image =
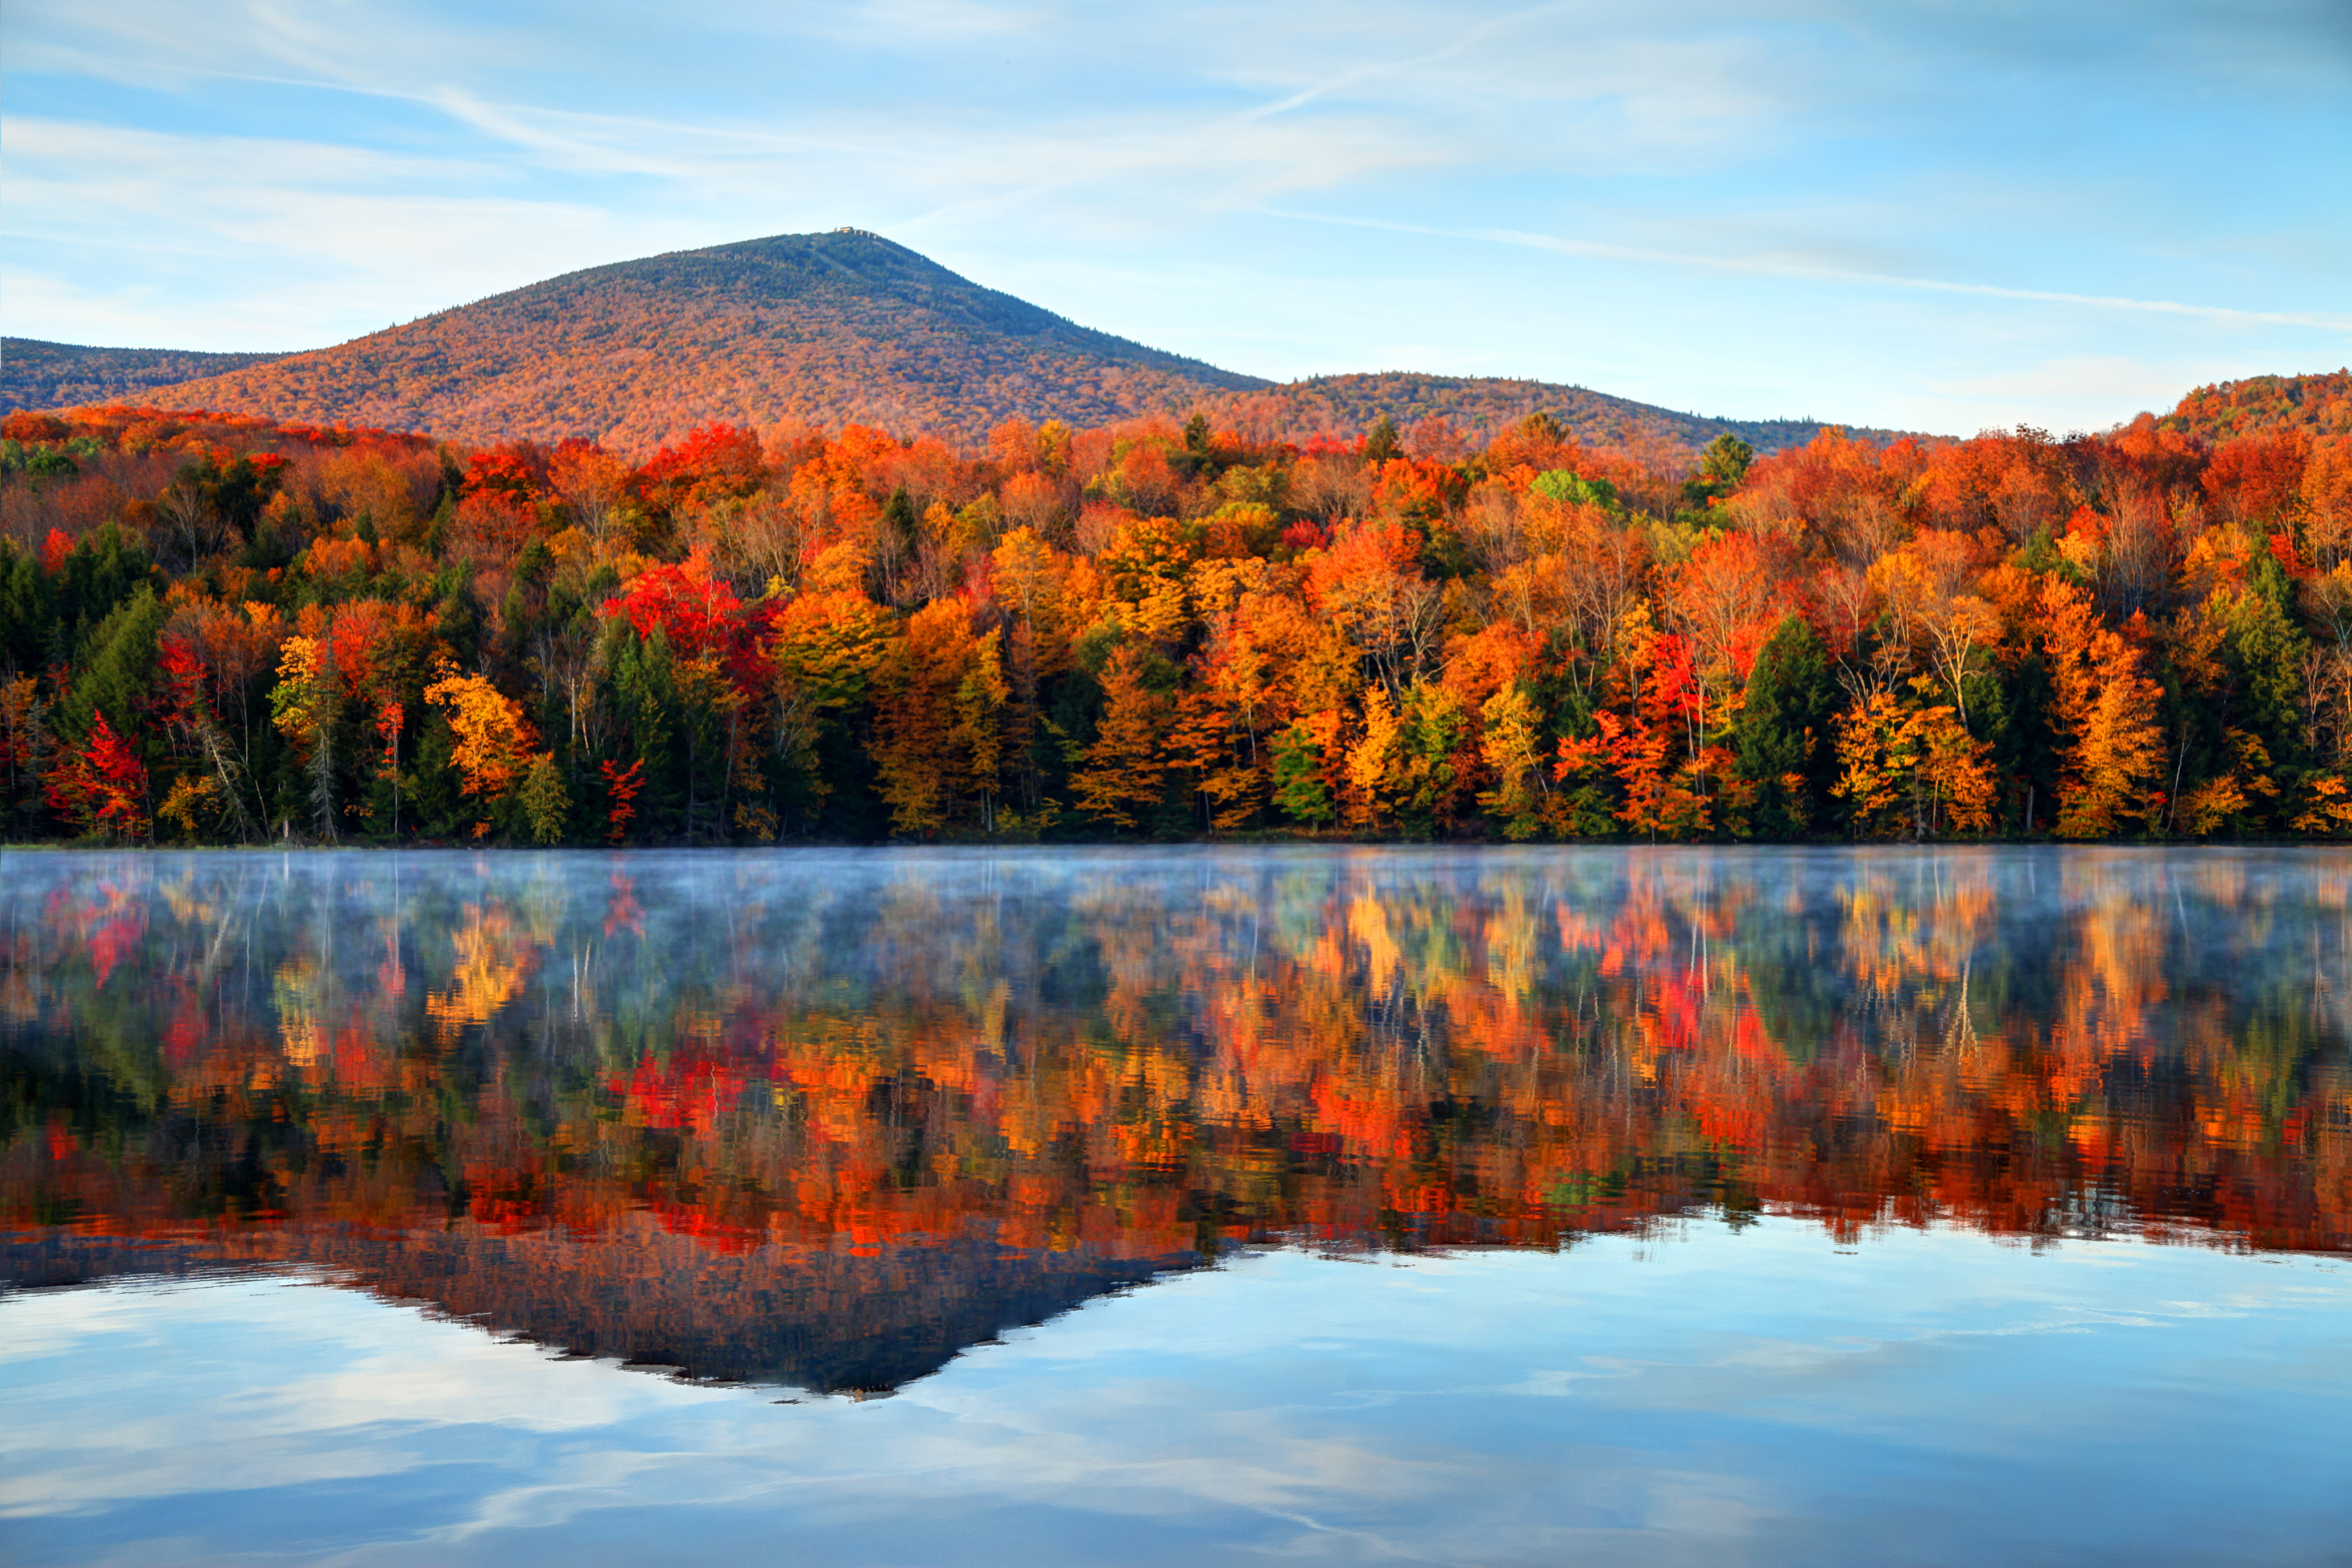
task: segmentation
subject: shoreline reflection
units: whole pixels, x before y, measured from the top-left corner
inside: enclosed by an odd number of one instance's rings
[[[8,855],[0,1023],[0,1280],[21,1288],[234,1264],[313,1267],[541,1342],[718,1379],[870,1392],[896,1387],[1013,1326],[1270,1239],[1394,1250],[1555,1247],[1687,1215],[1808,1216],[1848,1246],[1873,1226],[1952,1226],[2033,1243],[2076,1236],[2331,1254],[2352,1250],[2351,857],[2330,851],[1212,851]]]

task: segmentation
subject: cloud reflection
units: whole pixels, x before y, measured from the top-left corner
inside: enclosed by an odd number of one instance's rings
[[[1991,1561],[2034,1550],[2188,1561],[2226,1541],[2250,1559],[2287,1561],[2352,1521],[2324,1475],[2343,1451],[2325,1415],[2352,1391],[2341,1353],[2352,1289],[2332,1272],[2135,1243],[2081,1243],[2042,1256],[1940,1230],[1894,1238],[1833,1293],[1819,1286],[1827,1242],[1802,1226],[1770,1220],[1741,1232],[1706,1225],[1663,1247],[1604,1239],[1563,1255],[1477,1254],[1370,1268],[1294,1252],[1265,1254],[1079,1310],[877,1405],[839,1399],[778,1406],[757,1392],[688,1388],[539,1353],[343,1293],[245,1283],[116,1299],[86,1316],[87,1294],[7,1298],[0,1321],[71,1322],[73,1343],[9,1365],[19,1399],[64,1417],[49,1447],[16,1446],[11,1508],[26,1563],[56,1560],[61,1542],[122,1550],[176,1514],[190,1562],[328,1547],[358,1563],[619,1561],[684,1532],[705,1552],[781,1552],[814,1561],[1202,1562],[1270,1554],[1340,1561],[1863,1563],[1899,1528],[1927,1561]],[[398,1523],[322,1534],[303,1498],[321,1487],[404,1503]],[[2259,1373],[2277,1355],[2308,1356],[2316,1374],[2284,1382]],[[235,1509],[171,1502],[226,1485],[249,1489]],[[156,1363],[180,1368],[156,1419]],[[2199,1441],[2183,1442],[2181,1400],[2194,1401]],[[126,1355],[121,1332],[135,1320],[147,1346]]]

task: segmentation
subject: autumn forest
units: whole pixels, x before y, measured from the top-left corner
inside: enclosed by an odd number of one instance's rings
[[[577,440],[461,447],[405,434],[118,405],[0,421],[0,837],[21,842],[664,844],[1307,836],[1438,840],[2197,839],[2352,835],[2352,437],[2273,422],[2229,435],[2147,417],[2104,436],[1861,439],[1836,431],[1769,456],[1727,435],[1705,447],[1589,445],[1541,413],[1479,440],[1440,417],[1301,441],[1205,413],[1084,428],[1008,420],[979,446],[874,429],[708,425],[644,455]]]

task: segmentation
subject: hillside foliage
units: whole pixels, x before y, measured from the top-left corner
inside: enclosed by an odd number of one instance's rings
[[[585,440],[469,447],[373,431],[126,407],[0,421],[0,743],[7,835],[144,841],[478,839],[524,844],[1318,833],[1423,838],[2340,836],[2352,830],[2352,443],[2289,431],[2208,445],[2145,419],[2114,435],[2057,440],[2030,429],[1939,443],[1823,435],[1773,457],[1724,437],[1696,458],[1584,445],[1544,415],[1476,443],[1443,420],[1303,444],[1260,440],[1198,416],[1085,429],[1008,420],[976,448],[856,426],[772,436],[713,423],[635,463]]]
[[[1268,384],[1075,324],[1021,300],[980,287],[903,247],[868,234],[839,233],[782,237],[622,263],[566,275],[346,342],[174,387],[181,405],[236,409],[274,417],[434,432],[468,440],[557,439],[585,431],[614,449],[646,449],[714,420],[761,427],[803,423],[925,429],[971,441],[1008,416],[1094,423],[1189,407],[1201,397]]]
[[[96,347],[11,337],[0,340],[0,416],[22,409],[36,410],[120,402],[162,387],[262,364],[284,356],[269,353]]]
[[[1355,434],[1387,417],[1403,428],[1435,419],[1453,426],[1467,445],[1481,446],[1531,416],[1543,414],[1580,444],[1643,452],[1663,460],[1682,460],[1718,437],[1734,436],[1762,455],[1804,445],[1825,427],[1812,419],[1739,420],[1683,414],[1578,386],[1502,377],[1450,377],[1400,372],[1314,377],[1253,394],[1234,395],[1204,404],[1215,417],[1264,438],[1302,442],[1336,433]],[[1853,436],[1895,440],[1902,432],[1850,430]]]
[[[2289,376],[2263,375],[2201,387],[2187,395],[2170,414],[2158,420],[2160,427],[2210,442],[2245,435],[2298,432],[2315,438],[2352,436],[2352,371],[2341,369],[2335,373]]]
[[[124,400],[177,380],[162,402],[295,420],[427,432],[470,442],[591,437],[615,452],[646,452],[715,420],[761,432],[855,424],[975,443],[1008,417],[1087,426],[1207,408],[1214,421],[1264,443],[1360,432],[1384,415],[1403,426],[1444,417],[1479,445],[1533,412],[1547,411],[1583,443],[1695,448],[1729,433],[1766,453],[1811,439],[1822,427],[1811,421],[1728,421],[1682,415],[1577,387],[1529,381],[1388,374],[1321,377],[1281,386],[1083,327],[1012,296],[981,287],[909,250],[866,233],[789,236],[635,260],[570,274],[326,349],[229,365],[182,355],[174,376],[151,351],[60,350],[58,345],[22,344],[27,367],[56,353],[154,361],[149,379],[105,383],[32,374],[14,406],[40,409]]]

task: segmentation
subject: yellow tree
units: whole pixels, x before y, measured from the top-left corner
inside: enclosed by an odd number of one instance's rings
[[[1394,781],[1405,759],[1403,720],[1385,687],[1375,685],[1368,690],[1363,708],[1361,734],[1348,752],[1344,807],[1350,826],[1377,829],[1394,805]]]
[[[1974,834],[1990,830],[1996,784],[1987,743],[1971,739],[1952,706],[1925,701],[1935,682],[1924,676],[1912,679],[1914,697],[1906,702],[1886,692],[1867,693],[1837,720],[1836,749],[1842,774],[1832,792],[1845,801],[1855,832],[1867,837],[1923,838],[1946,829]]]
[[[2063,837],[2093,837],[2111,836],[2127,819],[2153,820],[2162,811],[2162,733],[2156,721],[2160,688],[2146,675],[2144,652],[2102,621],[2085,592],[2054,575],[2045,581],[2039,597],[2046,661],[2053,689],[2053,707],[2061,737],[2059,810],[2055,831]]]
[[[2232,763],[2188,791],[2170,814],[2174,823],[2185,824],[2190,835],[2208,837],[2279,795],[2278,785],[2268,772],[2273,763],[2261,739],[2235,727],[2228,727],[2224,737],[2231,749]]]
[[[1000,787],[1005,737],[1004,719],[1011,690],[1005,673],[1000,637],[992,631],[981,637],[954,698],[956,722],[950,737],[951,750],[963,764],[962,787],[979,799],[983,828],[992,833],[995,830],[995,802]]]
[[[892,809],[894,828],[902,833],[930,835],[950,826],[973,771],[970,727],[984,716],[980,686],[967,701],[965,689],[979,663],[979,642],[967,605],[960,599],[941,599],[926,605],[908,619],[904,638],[894,646],[880,668],[872,752],[880,776],[881,794]]]
[[[1003,533],[991,557],[989,578],[999,608],[1010,617],[1003,656],[1009,697],[1003,721],[1004,755],[1022,809],[1034,811],[1042,805],[1041,783],[1033,758],[1034,743],[1042,723],[1039,698],[1041,684],[1067,669],[1070,657],[1070,608],[1066,600],[1072,562],[1032,527],[1022,526]],[[1033,473],[1015,478],[1036,480]]]
[[[831,788],[820,762],[824,741],[834,726],[866,703],[874,679],[893,645],[893,629],[887,614],[856,588],[800,593],[776,616],[766,650],[773,674],[770,722],[772,745],[796,778],[811,813],[820,810]]]
[[[1005,532],[991,556],[992,582],[996,600],[1006,611],[1031,625],[1039,666],[1036,676],[1046,679],[1065,669],[1068,633],[1062,609],[1071,562],[1033,529],[1023,526]]]
[[[1094,742],[1086,750],[1086,763],[1072,774],[1071,784],[1078,804],[1099,822],[1130,831],[1138,826],[1138,813],[1150,813],[1163,802],[1166,786],[1162,742],[1170,724],[1169,700],[1147,682],[1144,651],[1135,643],[1127,643],[1114,652],[1102,675],[1105,706]]]
[[[1540,735],[1540,716],[1523,682],[1515,681],[1498,690],[1481,706],[1481,755],[1495,779],[1494,788],[1478,794],[1478,805],[1504,823],[1505,837],[1517,841],[1534,837],[1542,830],[1550,796]]]
[[[1885,619],[1893,630],[1892,641],[1906,654],[1916,648],[1920,657],[1942,680],[1963,725],[1967,724],[1966,681],[1972,658],[1998,643],[2003,625],[1994,605],[1975,590],[1983,571],[1980,546],[1972,537],[1952,531],[1927,530],[1872,564],[1866,577],[1880,597]]]
[[[1409,834],[1425,837],[1450,831],[1454,824],[1456,805],[1465,778],[1477,765],[1465,705],[1445,685],[1421,679],[1410,686],[1399,709],[1402,729],[1399,755],[1388,784],[1395,813]]]
[[[425,689],[424,700],[446,710],[456,742],[451,760],[460,774],[462,791],[488,813],[509,797],[532,765],[538,737],[520,703],[501,694],[486,677],[478,674],[460,675],[445,667],[442,678]],[[489,832],[490,821],[478,821],[474,833],[479,837]]]
[[[336,837],[332,735],[341,697],[334,661],[327,656],[322,638],[310,636],[289,637],[280,647],[279,679],[269,695],[274,726],[289,740],[310,777],[313,818],[320,837],[330,839]]]

